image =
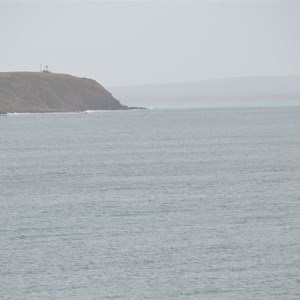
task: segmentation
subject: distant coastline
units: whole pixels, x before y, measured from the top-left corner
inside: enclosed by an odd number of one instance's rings
[[[127,105],[139,105],[151,108],[178,108],[219,107],[228,107],[271,106],[289,106],[300,105],[300,76],[262,76],[260,77],[248,77],[221,79],[215,79],[189,82],[169,83],[162,83],[132,86],[109,87],[109,90],[123,103]]]

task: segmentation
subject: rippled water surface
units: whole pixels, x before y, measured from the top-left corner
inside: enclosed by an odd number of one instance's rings
[[[277,299],[300,299],[299,255],[300,199],[300,108],[261,108],[254,109],[153,110],[80,114],[43,114],[0,117],[0,299],[6,299]]]

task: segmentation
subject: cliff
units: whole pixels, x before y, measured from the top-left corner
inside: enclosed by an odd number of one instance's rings
[[[65,74],[60,74],[44,72],[6,72],[0,74],[0,112],[4,113],[17,112],[70,112],[92,110],[120,110],[129,109],[129,107],[123,105],[117,100],[102,86],[94,80],[85,78],[80,78]]]

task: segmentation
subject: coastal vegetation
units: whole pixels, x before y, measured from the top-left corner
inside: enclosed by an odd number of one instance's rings
[[[75,77],[71,75],[46,72],[2,72],[0,75],[0,113],[4,113],[45,112],[70,112],[92,110],[120,110],[129,109],[129,107],[123,105],[108,91],[101,85],[93,79]]]

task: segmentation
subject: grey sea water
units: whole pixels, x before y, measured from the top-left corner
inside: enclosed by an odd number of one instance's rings
[[[49,114],[11,115],[0,119],[0,299],[258,299],[300,299],[300,277],[299,271],[300,245],[299,240],[300,214],[300,108],[156,110],[75,114]]]

